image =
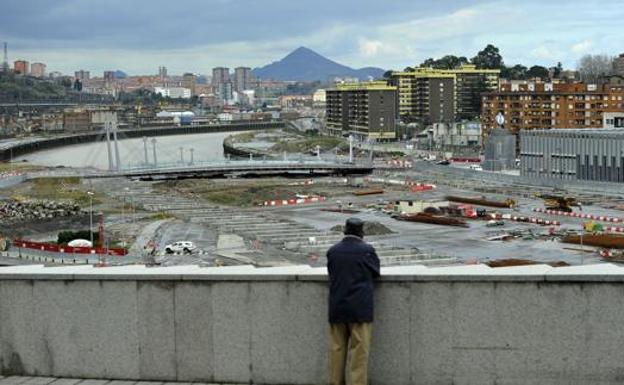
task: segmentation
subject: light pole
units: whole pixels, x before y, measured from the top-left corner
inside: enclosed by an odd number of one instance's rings
[[[148,144],[147,146],[148,139],[145,135],[142,139],[143,139],[144,151],[144,156],[145,166],[147,167],[149,163],[148,160]]]
[[[154,167],[158,166],[157,165],[157,160],[156,143],[157,142],[156,138],[152,138],[151,140],[153,152],[154,163]]]
[[[353,163],[353,142],[354,138],[353,135],[349,135],[348,139],[349,141],[349,163]]]
[[[184,164],[183,149],[183,147],[179,147],[180,153],[180,160],[181,164]]]
[[[93,225],[93,198],[94,192],[90,191],[87,191],[87,195],[89,196],[90,208],[89,212],[90,216],[89,215],[90,221],[90,227],[89,225],[90,237],[91,247],[93,247],[94,246],[93,233],[92,229]]]
[[[194,161],[194,148],[191,148],[189,149],[190,153],[190,165],[193,165]]]

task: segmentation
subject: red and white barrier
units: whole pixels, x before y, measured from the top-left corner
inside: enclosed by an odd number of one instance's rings
[[[556,210],[551,210],[540,208],[536,208],[532,211],[542,213],[550,215],[554,215],[571,217],[575,218],[588,219],[605,222],[618,223],[624,223],[624,218],[601,216],[591,214],[574,212],[568,212]]]
[[[280,200],[274,200],[264,201],[260,206],[279,206],[296,205],[313,203],[324,202],[327,198],[319,195],[318,197],[298,198],[294,199]]]
[[[553,221],[535,217],[516,216],[508,215],[503,215],[501,218],[511,220],[516,222],[529,223],[545,226],[559,226],[562,224],[558,221]]]
[[[16,239],[12,242],[14,247],[30,249],[64,254],[107,254],[113,256],[123,256],[127,254],[127,249],[121,248],[103,248],[79,247],[63,246],[54,244],[35,242],[20,239]]]

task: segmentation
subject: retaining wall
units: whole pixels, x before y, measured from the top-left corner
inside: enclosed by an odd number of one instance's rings
[[[203,268],[195,267],[148,268],[141,266],[107,268],[22,266],[0,268],[0,376],[13,374],[86,378],[262,384],[326,384],[327,365],[326,277],[324,270],[305,267],[258,269],[250,267]],[[376,309],[370,373],[371,385],[532,384],[620,384],[624,379],[624,269],[608,265],[553,268],[544,265],[494,269],[479,265],[447,268],[397,267],[383,269],[376,295]]]

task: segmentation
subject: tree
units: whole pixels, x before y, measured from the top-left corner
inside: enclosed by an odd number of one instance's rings
[[[483,50],[478,52],[476,56],[472,58],[471,62],[478,68],[483,69],[501,69],[504,65],[502,56],[501,56],[498,48],[491,44],[488,44]]]
[[[558,78],[562,75],[561,74],[563,71],[562,63],[560,62],[558,62],[556,67],[552,67],[553,74],[553,78]]]
[[[410,66],[404,68],[406,69],[402,70],[405,72],[413,72],[416,70],[412,67],[408,67]]]
[[[460,66],[469,62],[467,58],[462,56],[458,57],[453,55],[446,55],[439,59],[428,58],[424,62],[420,64],[420,67],[429,67],[437,69],[454,69],[460,67]]]
[[[392,75],[393,71],[394,70],[389,70],[385,71],[383,75],[383,79],[390,79]]]
[[[534,65],[526,72],[527,77],[531,78],[535,78],[548,79],[550,76],[548,69],[542,66]]]
[[[596,83],[601,81],[607,75],[611,74],[613,66],[613,58],[607,55],[594,55],[586,54],[578,61],[577,69],[579,72],[581,80],[587,83]]]

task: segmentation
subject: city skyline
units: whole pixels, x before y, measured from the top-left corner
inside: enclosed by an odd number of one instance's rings
[[[22,59],[47,63],[49,70],[69,73],[82,68],[97,74],[109,69],[120,69],[131,75],[157,74],[158,66],[166,66],[171,74],[190,72],[208,74],[211,68],[221,66],[233,68],[240,65],[258,67],[279,59],[299,46],[306,46],[335,61],[353,67],[375,66],[387,69],[399,69],[417,64],[429,57],[439,57],[446,54],[472,57],[489,42],[499,47],[506,63],[551,66],[560,60],[566,68],[574,68],[578,59],[586,53],[615,55],[624,51],[618,39],[624,32],[621,22],[624,12],[617,0],[604,1],[599,8],[587,2],[575,1],[545,3],[531,0],[518,4],[510,0],[492,1],[440,1],[433,5],[420,1],[401,0],[380,6],[378,2],[362,1],[357,6],[320,0],[311,7],[300,2],[293,3],[282,0],[271,0],[260,5],[255,2],[227,0],[210,1],[186,0],[172,4],[160,0],[142,4],[113,1],[93,1],[88,3],[72,0],[57,1],[52,5],[42,0],[8,1],[3,4],[4,11],[0,16],[0,40],[9,42],[10,61]]]

